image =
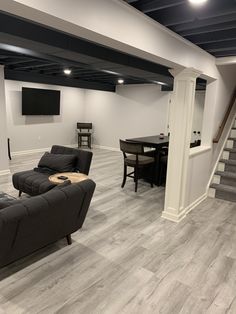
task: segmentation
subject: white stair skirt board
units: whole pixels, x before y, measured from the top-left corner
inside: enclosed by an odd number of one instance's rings
[[[224,171],[225,169],[225,163],[221,162],[219,162],[218,167],[218,169],[216,170],[220,171]]]
[[[221,179],[220,175],[214,175],[213,180],[212,184],[213,183],[220,184],[220,177]]]
[[[226,147],[227,148],[233,148],[234,142],[233,140],[227,140]]]
[[[222,158],[223,159],[229,160],[229,152],[227,151],[223,151]]]
[[[216,190],[213,188],[209,188],[208,192],[208,196],[212,198],[216,198],[215,197]]]

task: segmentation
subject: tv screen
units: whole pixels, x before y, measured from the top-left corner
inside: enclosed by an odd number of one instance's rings
[[[59,115],[60,113],[60,91],[43,89],[29,88],[23,87],[22,90],[22,115]]]

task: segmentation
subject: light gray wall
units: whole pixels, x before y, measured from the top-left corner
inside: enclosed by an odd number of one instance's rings
[[[11,140],[11,150],[14,152],[25,151],[50,147],[54,144],[68,145],[77,143],[76,122],[84,119],[84,95],[85,91],[82,89],[48,85],[5,80],[6,92],[7,121],[8,135]],[[61,114],[58,116],[22,116],[21,111],[21,91],[23,86],[27,87],[61,90]]]
[[[9,170],[9,165],[7,153],[7,134],[6,115],[6,109],[5,92],[4,71],[4,67],[0,65],[0,173]]]
[[[94,144],[114,148],[118,148],[119,138],[135,137],[158,134],[162,132],[167,134],[168,107],[169,93],[160,91],[160,87],[156,85],[119,86],[116,93],[55,86],[6,80],[6,93],[7,115],[8,135],[11,139],[11,151],[16,152],[45,148],[49,147],[53,144],[69,145],[77,143],[76,126],[77,121],[83,121],[92,122],[94,127],[94,134],[93,136]],[[61,90],[61,116],[22,116],[21,111],[21,94],[22,86],[28,87],[54,89]]]
[[[169,92],[161,92],[159,85],[137,85],[129,86],[126,85],[122,86],[118,86],[116,93],[103,92],[99,91],[87,90],[85,94],[86,102],[85,116],[87,121],[93,122],[94,128],[94,134],[93,139],[95,144],[115,148],[119,148],[119,139],[124,139],[132,137],[137,137],[160,134],[161,132],[167,134],[168,108]]]

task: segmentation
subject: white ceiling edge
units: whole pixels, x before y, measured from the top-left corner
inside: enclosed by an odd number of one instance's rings
[[[216,61],[216,65],[220,66],[229,65],[236,65],[236,56],[231,56],[233,57],[225,57],[217,58]]]

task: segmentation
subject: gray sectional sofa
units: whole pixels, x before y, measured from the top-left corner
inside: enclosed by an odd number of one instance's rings
[[[69,245],[71,242],[70,234],[81,228],[85,219],[91,200],[95,187],[95,183],[89,179],[79,183],[71,184],[67,181],[61,185],[54,187],[49,191],[41,195],[21,200],[14,200],[10,206],[0,209],[0,267],[4,266],[39,249],[66,236]]]
[[[50,152],[53,156],[63,157],[53,162],[57,164],[55,166],[52,161],[48,160],[50,167],[60,170],[54,172],[62,172],[77,171],[85,174],[89,173],[92,157],[92,152],[79,149],[71,148],[57,145],[53,145]],[[19,197],[22,192],[26,193],[31,196],[39,195],[46,192],[56,186],[47,179],[52,173],[49,171],[40,172],[35,170],[40,169],[40,167],[33,170],[29,170],[16,173],[12,176],[13,185],[19,192]],[[73,169],[69,169],[72,163],[68,161],[69,156],[74,156],[74,164]],[[67,160],[62,160],[64,155],[64,157],[68,156]]]

